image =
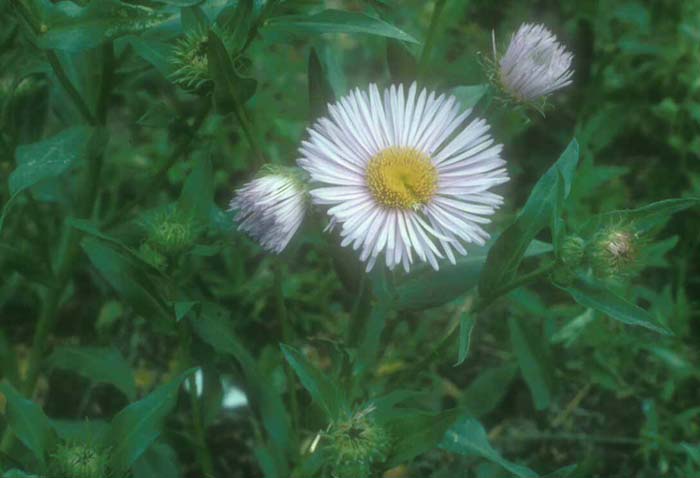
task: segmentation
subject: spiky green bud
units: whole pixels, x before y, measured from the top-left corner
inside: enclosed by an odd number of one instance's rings
[[[585,256],[585,249],[586,245],[584,240],[577,236],[568,236],[563,239],[561,247],[561,260],[567,267],[572,268],[578,267],[582,262]]]
[[[52,467],[55,475],[64,478],[107,478],[111,476],[108,468],[109,458],[109,454],[104,450],[97,449],[87,445],[79,444],[63,444],[58,447],[57,451],[53,456]]]
[[[196,240],[200,232],[195,220],[188,214],[181,211],[176,207],[173,207],[149,214],[140,222],[146,231],[147,237],[147,244],[151,250],[147,253],[153,252],[171,256],[179,254],[190,248]]]
[[[333,461],[331,475],[335,478],[365,478],[369,477],[372,465],[386,459],[390,446],[390,438],[386,430],[372,418],[373,406],[367,406],[346,419],[332,424],[327,436],[327,446]]]

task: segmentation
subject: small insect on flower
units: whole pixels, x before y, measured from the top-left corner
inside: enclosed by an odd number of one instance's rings
[[[471,110],[463,111],[454,97],[420,90],[414,82],[406,92],[403,85],[390,87],[381,95],[376,85],[370,85],[369,91],[356,90],[329,107],[329,117],[320,119],[308,130],[309,140],[302,142],[298,164],[307,171],[317,186],[309,192],[316,204],[326,206],[332,223],[341,226],[342,246],[352,244],[354,249],[361,249],[360,258],[367,263],[367,271],[371,270],[382,252],[386,265],[391,269],[400,263],[408,273],[415,255],[438,270],[438,259],[446,257],[454,264],[455,253],[466,254],[465,243],[484,244],[489,235],[480,225],[491,222],[489,218],[503,202],[503,198],[488,190],[509,180],[501,155],[502,145],[496,144],[488,133],[489,125],[481,118],[464,123]]]
[[[520,102],[531,103],[548,95],[572,83],[573,71],[571,67],[573,56],[544,25],[522,24],[512,38],[506,51],[499,61],[499,81],[504,90]]]
[[[258,242],[265,249],[271,252],[280,253],[285,248],[300,226],[308,208],[307,192],[305,183],[299,171],[294,168],[286,168],[277,167],[268,169],[268,173],[249,182],[236,192],[236,195],[230,203],[230,210],[237,210],[236,220],[239,224],[238,229],[247,233]]]

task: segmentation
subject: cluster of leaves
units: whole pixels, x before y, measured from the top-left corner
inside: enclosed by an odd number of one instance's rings
[[[690,2],[509,2],[391,1],[335,2],[335,9],[310,0],[216,1],[165,0],[156,2],[9,0],[0,2],[0,158],[2,215],[0,219],[0,406],[3,428],[0,468],[5,477],[55,476],[66,448],[88,445],[105,460],[102,475],[140,478],[193,476],[264,477],[526,477],[690,477],[700,473],[697,328],[698,254],[698,114],[697,11]],[[506,207],[492,227],[496,239],[437,272],[421,268],[408,275],[377,270],[366,276],[356,257],[311,218],[286,254],[272,258],[239,234],[224,208],[234,189],[264,162],[291,165],[304,128],[351,85],[416,79],[453,95],[491,120],[513,174]],[[570,94],[559,96],[545,118],[493,101],[484,68],[494,27],[500,39],[540,11],[576,53],[577,76]],[[610,278],[591,273],[600,232],[623,224],[646,241],[633,274]],[[566,243],[580,237],[585,249],[572,261]]]

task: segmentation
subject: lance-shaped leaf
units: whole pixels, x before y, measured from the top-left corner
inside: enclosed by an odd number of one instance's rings
[[[183,373],[167,384],[163,385],[141,400],[131,404],[114,417],[108,439],[111,451],[112,467],[121,472],[126,471],[151,445],[161,433],[163,423],[176,404],[179,389],[185,379],[193,373],[194,368]]]
[[[241,77],[235,69],[231,56],[221,39],[214,31],[210,29],[208,45],[208,68],[215,85],[214,100],[218,112],[224,114],[235,112],[237,116],[243,113],[239,110],[245,102],[253,96],[257,87],[257,83],[254,79]]]
[[[214,348],[217,352],[233,356],[239,363],[246,378],[246,391],[249,403],[258,411],[264,426],[271,438],[275,453],[275,463],[281,476],[286,476],[288,472],[284,456],[291,447],[291,429],[284,405],[278,393],[263,376],[254,359],[235,334],[231,323],[226,312],[214,304],[202,303],[202,312],[196,320],[191,320],[191,324],[195,333],[199,336],[201,340]]]
[[[34,455],[40,462],[44,463],[47,453],[56,439],[55,433],[50,422],[39,405],[25,398],[8,382],[1,382],[0,391],[6,399],[6,416],[7,424],[19,439]]]
[[[421,310],[441,305],[457,298],[477,285],[482,270],[487,260],[488,248],[484,247],[476,250],[457,260],[455,265],[447,264],[437,271],[427,268],[413,273],[396,288],[397,294],[397,307],[402,310]],[[544,254],[552,250],[552,245],[539,241],[531,241],[524,254],[524,258]]]
[[[14,171],[10,174],[8,184],[11,197],[5,205],[0,218],[0,228],[1,230],[4,217],[17,196],[22,192],[47,179],[54,178],[64,174],[71,170],[77,163],[87,155],[90,148],[91,139],[95,130],[84,126],[80,126],[65,130],[51,137],[35,143],[20,146],[16,149],[15,156],[17,166]]]
[[[579,149],[576,139],[572,141],[558,160],[538,181],[534,187],[526,203],[514,222],[502,233],[490,251],[482,274],[479,283],[479,292],[484,297],[488,297],[497,289],[507,283],[514,277],[523,258],[529,244],[541,230],[551,222],[552,212],[561,196],[560,181],[564,180],[564,199],[569,194],[579,156]]]
[[[160,295],[159,288],[152,279],[145,266],[137,261],[132,257],[123,254],[104,241],[88,238],[82,241],[82,246],[94,266],[124,300],[136,310],[142,317],[155,319],[159,318],[169,319],[170,313],[164,299]]]
[[[326,113],[328,104],[335,102],[335,96],[332,87],[324,70],[317,52],[315,48],[311,48],[309,55],[308,66],[308,77],[309,97],[310,119],[314,120],[322,116]]]
[[[368,16],[362,13],[330,9],[311,15],[291,15],[272,18],[266,23],[265,29],[306,34],[341,33],[361,33],[380,36],[415,43],[419,43],[415,38],[391,24],[380,19]]]
[[[668,335],[673,333],[665,327],[658,323],[650,313],[633,303],[615,293],[604,283],[583,277],[578,277],[573,283],[567,286],[558,286],[569,293],[579,304],[596,310],[612,318],[625,324],[643,327],[656,332]]]
[[[387,460],[388,466],[394,466],[411,460],[415,457],[436,447],[446,432],[455,422],[463,411],[455,409],[438,412],[425,412],[418,410],[406,410],[405,414],[387,420],[386,427],[396,440],[393,446],[391,455]]]
[[[81,51],[93,48],[106,41],[129,34],[141,32],[177,17],[176,10],[166,11],[114,0],[92,0],[85,6],[79,6],[69,1],[63,1],[53,4],[46,2],[44,20],[46,28],[38,35],[38,43],[41,48],[66,50],[73,52]]]
[[[538,478],[538,474],[526,467],[515,464],[503,458],[498,451],[493,448],[489,442],[487,434],[483,427],[477,420],[470,418],[464,418],[447,431],[439,446],[443,449],[450,452],[462,455],[471,456],[478,456],[490,461],[502,467],[509,472],[520,478]]]
[[[548,344],[545,339],[519,320],[512,317],[508,321],[513,349],[518,360],[521,372],[529,388],[537,410],[543,410],[549,407],[551,397],[552,379],[551,361],[547,355],[548,349]]]
[[[631,223],[636,231],[643,233],[653,228],[667,220],[674,214],[692,207],[700,205],[700,198],[697,197],[693,198],[681,198],[667,199],[649,204],[636,209],[612,211],[597,215],[590,219],[583,228],[584,233],[593,233],[597,228],[622,223]]]
[[[136,388],[133,374],[128,364],[118,350],[111,348],[68,346],[56,348],[48,359],[48,363],[57,368],[72,371],[94,382],[111,384],[121,391],[131,400],[135,399]]]
[[[331,420],[337,419],[341,412],[348,410],[347,404],[339,388],[327,376],[308,361],[301,352],[285,344],[281,344],[282,351],[287,361],[295,372],[303,385],[317,404],[322,407]]]

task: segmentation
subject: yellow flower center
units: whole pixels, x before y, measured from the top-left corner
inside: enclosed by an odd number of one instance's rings
[[[414,209],[426,203],[432,198],[437,186],[437,171],[428,156],[415,149],[407,147],[391,147],[381,151],[371,158],[366,169],[367,184],[374,198],[380,203],[388,207],[404,209]]]

